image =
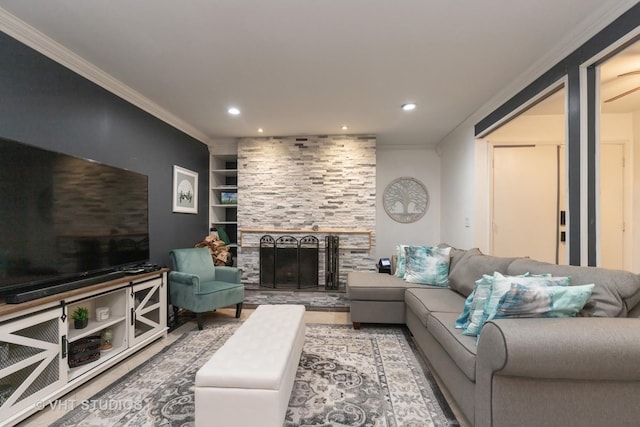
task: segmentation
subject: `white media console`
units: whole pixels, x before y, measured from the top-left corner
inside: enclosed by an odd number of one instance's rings
[[[12,425],[17,423],[155,340],[167,336],[167,268],[153,272],[128,276],[19,304],[6,304],[0,300],[0,425]],[[71,315],[78,306],[88,308],[90,316],[88,326],[82,329],[75,329]],[[111,337],[111,342],[104,346],[104,337]],[[100,347],[96,352],[96,341]]]

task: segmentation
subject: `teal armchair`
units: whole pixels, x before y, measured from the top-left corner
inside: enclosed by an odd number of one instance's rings
[[[195,313],[199,329],[203,330],[202,313],[229,306],[236,305],[236,318],[240,317],[244,295],[244,286],[241,282],[241,270],[234,267],[215,267],[208,248],[188,248],[184,249],[174,249],[169,253],[173,264],[173,269],[168,276],[170,302],[173,306],[176,317],[179,307]]]

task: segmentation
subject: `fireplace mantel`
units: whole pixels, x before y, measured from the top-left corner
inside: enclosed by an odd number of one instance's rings
[[[370,251],[372,246],[372,230],[355,230],[323,229],[315,230],[309,229],[303,230],[299,229],[295,230],[291,229],[243,229],[239,230],[239,247],[259,247],[259,240],[262,235],[267,234],[279,235],[299,234],[312,235],[316,236],[321,235],[335,235],[348,237],[353,236],[354,240],[349,247],[343,246],[342,239],[340,245],[341,249]],[[246,234],[252,237],[250,242],[245,242],[244,235]]]

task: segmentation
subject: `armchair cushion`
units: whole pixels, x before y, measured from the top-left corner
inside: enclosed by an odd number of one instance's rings
[[[244,300],[244,285],[218,281],[200,282],[200,289],[197,293],[192,289],[185,289],[186,286],[179,284],[171,283],[170,294],[172,304],[189,310],[195,313],[204,313],[219,308],[231,306],[240,303]]]

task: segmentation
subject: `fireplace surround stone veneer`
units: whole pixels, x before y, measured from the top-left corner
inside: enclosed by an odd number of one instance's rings
[[[329,230],[340,237],[340,283],[346,283],[346,276],[349,271],[374,270],[376,214],[376,137],[372,135],[340,135],[336,136],[322,136],[267,138],[243,138],[238,140],[238,230],[241,237],[238,252],[238,266],[243,269],[243,282],[250,285],[259,283],[259,244],[250,242],[243,230],[269,229],[286,231],[293,230],[318,237],[320,241],[324,241],[322,230]],[[319,268],[319,285],[324,286],[324,268]],[[323,267],[325,255],[321,244],[319,264]],[[362,230],[362,234],[348,234],[354,230]],[[252,234],[252,238],[259,239],[260,235]]]

